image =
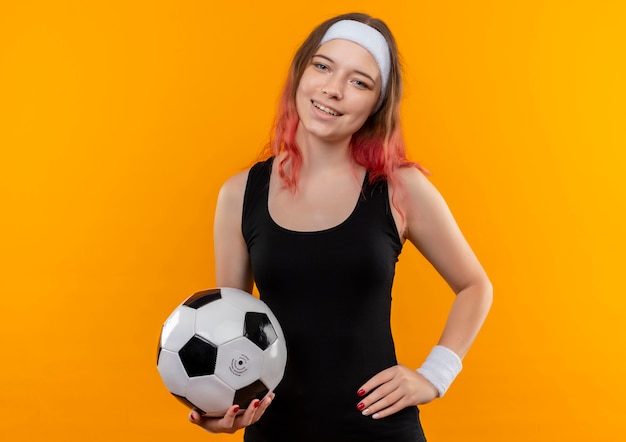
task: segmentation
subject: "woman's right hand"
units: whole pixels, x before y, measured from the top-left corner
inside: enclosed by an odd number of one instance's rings
[[[235,405],[229,408],[224,417],[212,417],[204,416],[195,409],[191,410],[188,417],[190,422],[200,426],[207,431],[214,433],[233,433],[258,421],[272,401],[274,397],[274,393],[270,393],[260,401],[257,399],[253,400],[248,407],[242,414],[238,414],[239,410],[239,406]]]

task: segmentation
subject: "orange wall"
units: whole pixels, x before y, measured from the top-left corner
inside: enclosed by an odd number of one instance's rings
[[[444,194],[496,286],[493,311],[466,361],[466,367],[446,398],[422,408],[424,424],[431,441],[624,441],[625,362],[621,354],[625,344],[623,274],[626,223],[623,168],[626,162],[624,32],[626,9],[619,1],[360,1],[275,2],[147,1],[4,1],[0,5],[0,188],[2,201],[0,331],[0,439],[13,441],[52,440],[239,440],[238,436],[208,436],[185,422],[186,410],[166,393],[154,365],[160,324],[180,300],[197,290],[213,286],[212,218],[217,190],[226,177],[250,164],[266,139],[288,62],[298,44],[315,24],[333,14],[359,9],[384,18],[396,34],[406,65],[405,130],[412,156],[434,172],[432,180]],[[393,316],[400,360],[417,367],[437,338],[453,296],[419,255],[407,246],[399,264]]]

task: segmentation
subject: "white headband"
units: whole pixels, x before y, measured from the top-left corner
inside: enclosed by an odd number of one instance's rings
[[[374,113],[378,110],[384,99],[389,76],[391,63],[389,49],[386,39],[379,31],[370,26],[358,21],[352,20],[342,20],[333,24],[327,31],[321,40],[320,45],[334,39],[343,39],[351,41],[358,44],[368,50],[375,60],[379,68],[381,75],[381,93],[377,104],[374,109]]]

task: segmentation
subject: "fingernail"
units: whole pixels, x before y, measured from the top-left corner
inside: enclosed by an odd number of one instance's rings
[[[366,392],[365,391],[364,389],[360,389],[357,393],[357,394],[359,397],[364,396]]]
[[[372,416],[373,419],[377,419],[381,416],[377,413],[376,413],[372,415]]]
[[[364,409],[366,410],[362,411],[362,414],[365,416],[369,415],[370,411],[369,409]]]
[[[360,411],[364,409],[365,407],[364,403],[359,403],[356,408],[357,408],[358,411]]]
[[[255,407],[253,408],[257,408],[259,407],[261,402],[258,400],[256,400],[253,405]]]
[[[240,408],[237,404],[234,408],[234,413],[237,413],[239,410]]]

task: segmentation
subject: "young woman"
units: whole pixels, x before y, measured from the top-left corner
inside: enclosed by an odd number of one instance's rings
[[[462,235],[444,201],[419,168],[406,160],[399,120],[401,81],[397,47],[385,23],[361,13],[337,16],[319,25],[300,47],[292,63],[282,98],[268,159],[229,179],[221,189],[215,213],[216,284],[251,291],[254,283],[283,326],[289,353],[285,375],[277,390],[258,402],[233,406],[223,418],[208,418],[192,410],[188,419],[211,432],[234,432],[245,427],[245,442],[369,441],[424,442],[417,406],[442,396],[462,366],[461,362],[482,325],[491,304],[492,290],[488,277]],[[418,371],[397,363],[390,327],[391,289],[397,260],[406,239],[418,248],[457,294],[439,342]]]

